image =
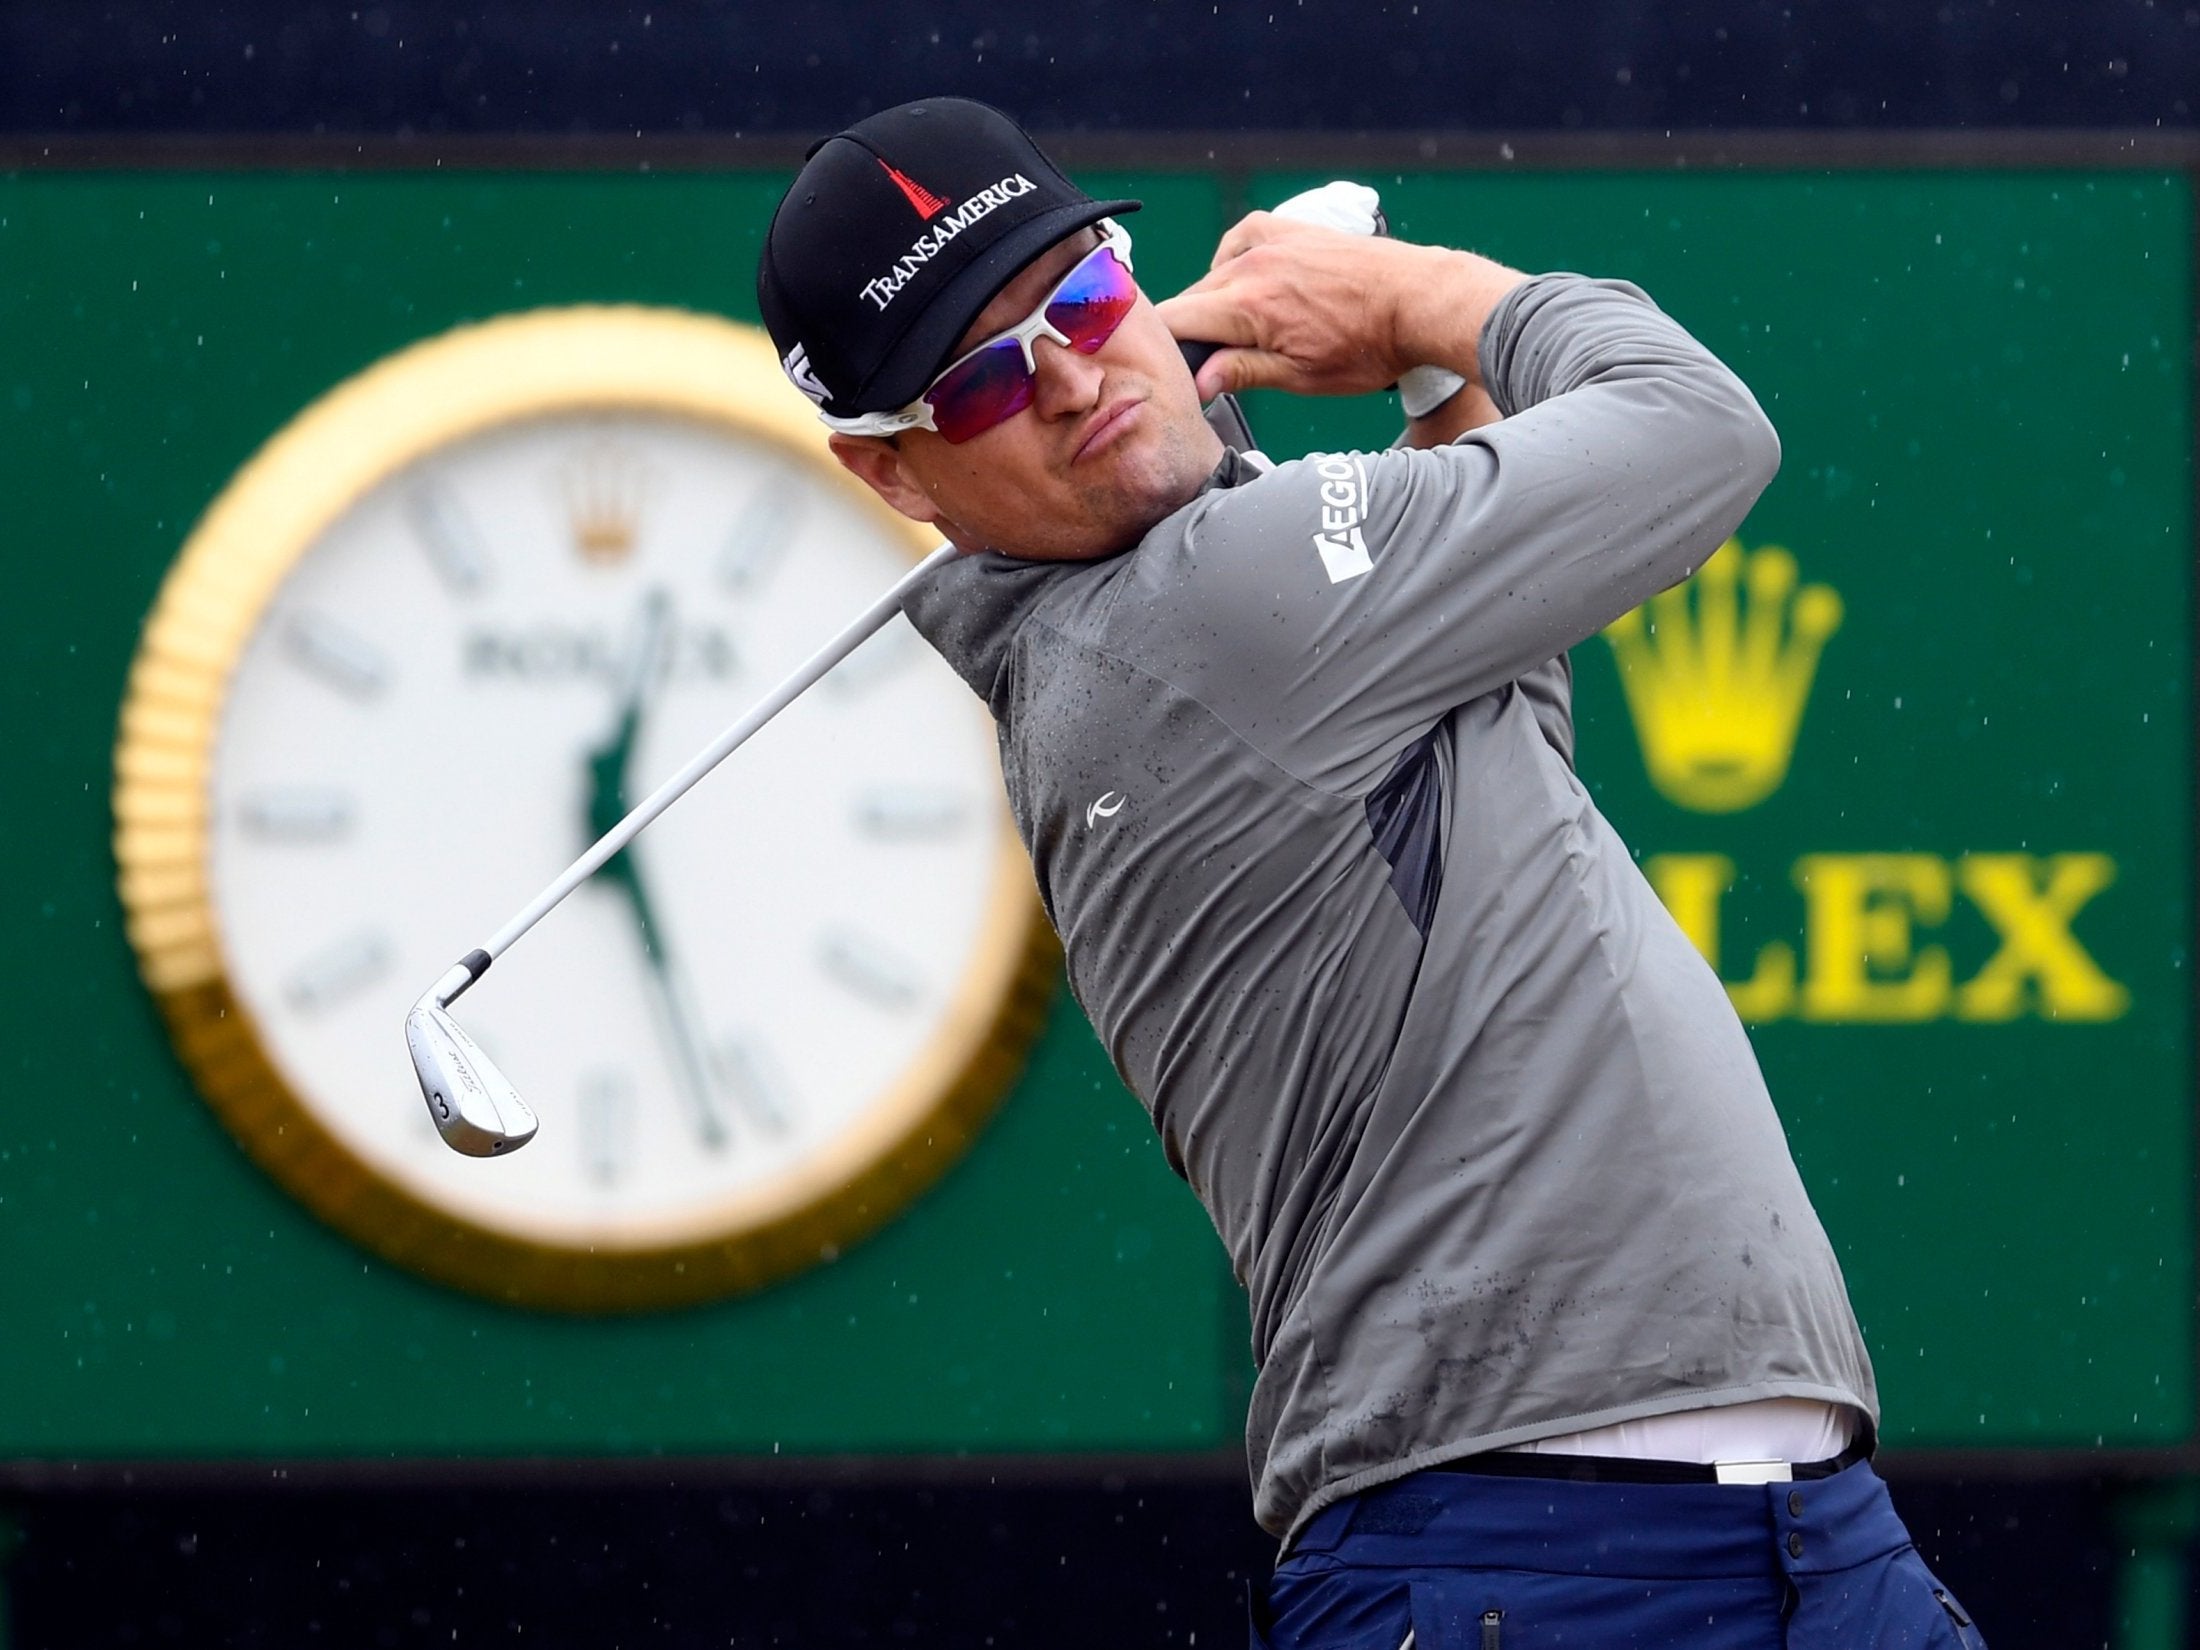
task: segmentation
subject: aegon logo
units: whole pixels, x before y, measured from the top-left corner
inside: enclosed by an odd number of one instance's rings
[[[1321,527],[1313,536],[1313,545],[1332,583],[1339,583],[1370,573],[1373,564],[1361,530],[1367,514],[1368,483],[1364,464],[1358,454],[1334,454],[1313,459],[1316,474],[1324,479],[1320,492]]]
[[[860,290],[882,313],[925,263],[963,230],[1010,201],[1032,191],[1035,186],[1021,172],[1006,177],[981,190],[954,212],[942,217],[915,240],[906,252],[886,273],[866,283]]]

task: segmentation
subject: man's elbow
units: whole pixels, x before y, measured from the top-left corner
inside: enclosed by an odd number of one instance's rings
[[[1781,464],[1781,442],[1777,431],[1755,400],[1744,391],[1744,408],[1736,424],[1739,452],[1738,469],[1747,496],[1752,501],[1768,487],[1777,474]]]
[[[1778,472],[1782,454],[1778,433],[1745,387],[1729,377],[1716,394],[1702,397],[1670,432],[1668,483],[1675,530],[1657,573],[1667,583],[1676,583],[1693,573],[1737,529]]]
[[[1705,524],[1722,538],[1734,529],[1777,474],[1782,456],[1778,433],[1750,393],[1736,380],[1729,380],[1720,394],[1704,399],[1690,419],[1687,466],[1695,475],[1696,496],[1711,518]]]

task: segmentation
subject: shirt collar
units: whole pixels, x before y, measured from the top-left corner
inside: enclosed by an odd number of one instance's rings
[[[1117,554],[1088,561],[1034,561],[990,551],[967,554],[947,563],[908,597],[904,608],[914,626],[988,704],[997,720],[1004,718],[1012,686],[1012,645],[1019,629],[1044,598],[1064,582],[1117,576],[1138,545]],[[1263,454],[1227,449],[1194,497],[1248,484],[1275,466]]]

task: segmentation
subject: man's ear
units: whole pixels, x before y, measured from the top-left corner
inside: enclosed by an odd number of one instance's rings
[[[941,514],[926,492],[913,480],[898,449],[884,438],[830,434],[828,443],[839,462],[867,485],[900,514],[920,523],[930,524],[939,521]]]

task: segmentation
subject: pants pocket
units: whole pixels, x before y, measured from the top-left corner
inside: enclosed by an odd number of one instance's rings
[[[1414,1650],[1536,1650],[1551,1646],[1672,1645],[1694,1650],[1756,1650],[1781,1640],[1779,1599],[1761,1578],[1674,1579],[1645,1584],[1642,1580],[1499,1571],[1461,1572],[1444,1575],[1415,1575],[1410,1586]]]
[[[1493,1608],[1483,1611],[1479,1623],[1479,1650],[1503,1650],[1503,1611]],[[1406,1638],[1398,1650],[1424,1650],[1416,1629],[1409,1629]],[[1427,1648],[1434,1650],[1434,1645]]]

